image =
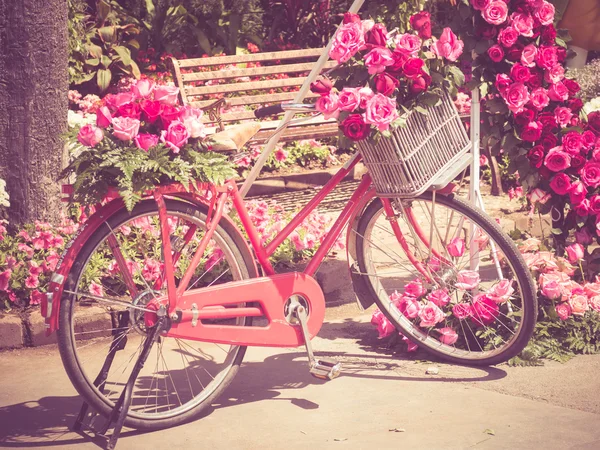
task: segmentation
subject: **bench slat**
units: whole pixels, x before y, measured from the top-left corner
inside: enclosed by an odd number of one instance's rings
[[[301,58],[306,57],[319,57],[323,52],[325,48],[317,48],[315,49],[293,50],[286,51],[270,52],[251,54],[245,54],[203,58],[193,58],[180,60],[172,59],[174,63],[177,63],[182,68],[199,67],[203,67],[215,65],[243,63],[251,62]]]
[[[232,106],[261,104],[274,103],[278,103],[292,100],[296,97],[297,91],[287,92],[282,93],[235,97],[227,98],[227,104]],[[211,100],[197,101],[193,101],[189,102],[190,105],[199,108],[203,108],[213,103],[216,100],[212,99]],[[315,98],[320,95],[310,92],[304,98]]]
[[[195,81],[201,81],[217,79],[228,79],[249,76],[255,76],[277,74],[287,73],[308,72],[314,67],[314,62],[309,63],[289,64],[260,67],[246,68],[240,68],[224,70],[188,73],[183,73],[181,77],[183,84],[189,83]],[[334,61],[329,61],[324,65],[324,69],[329,69],[334,67],[338,64]]]
[[[295,86],[301,86],[306,78],[307,77],[298,77],[296,78],[287,78],[283,79],[236,83],[230,84],[222,84],[210,86],[194,87],[185,87],[184,89],[187,96],[196,96],[209,94],[237,92],[270,89]]]

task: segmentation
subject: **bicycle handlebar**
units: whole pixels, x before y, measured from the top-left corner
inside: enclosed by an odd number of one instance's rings
[[[282,103],[280,104],[258,108],[254,112],[256,118],[263,118],[268,116],[280,114],[286,111],[307,112],[311,112],[315,111],[315,104],[291,103]]]

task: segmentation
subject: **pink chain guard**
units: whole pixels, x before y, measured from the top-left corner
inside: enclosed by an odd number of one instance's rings
[[[212,287],[188,290],[178,299],[176,307],[171,309],[170,313],[181,311],[183,321],[173,324],[166,336],[192,340],[247,346],[292,347],[303,345],[304,341],[299,325],[290,325],[285,316],[284,309],[286,301],[293,295],[299,295],[307,301],[309,313],[308,328],[311,339],[317,335],[323,323],[325,312],[325,300],[322,290],[314,278],[303,273],[294,272],[227,283]],[[219,318],[218,312],[223,312],[228,305],[235,306],[245,302],[248,308],[242,308],[240,312],[247,310],[248,316],[264,315],[268,323],[264,326],[244,326],[202,323],[204,319]],[[193,321],[194,314],[198,319]]]

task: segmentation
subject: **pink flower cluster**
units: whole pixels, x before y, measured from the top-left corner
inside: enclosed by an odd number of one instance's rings
[[[143,78],[131,86],[129,91],[116,94],[108,94],[102,100],[102,105],[96,110],[97,118],[96,125],[86,125],[80,128],[77,138],[82,145],[89,147],[93,147],[103,140],[105,132],[110,132],[115,139],[128,143],[146,151],[160,143],[170,148],[175,153],[179,153],[180,149],[193,139],[201,139],[205,137],[204,125],[201,120],[202,114],[201,110],[189,106],[181,107],[177,105],[178,101],[179,88],[167,85],[157,85],[149,79]]]
[[[537,278],[540,296],[551,301],[559,318],[565,320],[572,316],[583,316],[589,311],[600,312],[600,279],[598,275],[594,282],[578,282],[573,278],[577,273],[577,267],[571,264],[578,264],[585,257],[585,250],[582,244],[575,243],[566,248],[567,259],[556,256],[553,252],[539,251],[540,241],[534,238],[530,238],[522,243],[519,248],[529,268]],[[585,236],[578,236],[579,239],[585,239]]]
[[[443,58],[454,63],[462,53],[464,45],[449,28],[445,28],[439,39],[431,39],[430,20],[429,13],[423,12],[411,17],[411,23],[414,33],[400,34],[392,37],[383,24],[375,23],[371,20],[361,20],[358,15],[347,13],[344,17],[344,22],[334,36],[329,56],[343,66],[347,66],[353,70],[367,70],[370,79],[366,85],[354,87],[348,86],[337,92],[329,80],[325,79],[311,85],[312,91],[320,95],[315,107],[327,118],[337,118],[344,135],[355,141],[366,139],[374,128],[381,132],[387,131],[399,117],[397,103],[412,98],[428,90],[432,82],[427,65],[428,59]],[[359,60],[365,66],[357,66]]]

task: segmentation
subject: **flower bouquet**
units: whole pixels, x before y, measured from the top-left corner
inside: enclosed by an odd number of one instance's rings
[[[464,83],[464,75],[455,63],[461,55],[464,45],[448,27],[444,29],[439,39],[432,37],[430,16],[428,12],[421,12],[410,17],[412,32],[403,34],[387,30],[385,25],[371,20],[361,20],[357,14],[345,13],[343,25],[335,33],[329,56],[340,64],[326,77],[312,84],[311,90],[320,95],[315,107],[326,118],[337,118],[343,136],[353,141],[360,141],[380,135],[389,136],[391,129],[405,124],[409,113],[413,111],[426,115],[428,106],[435,106],[440,103],[444,89],[455,97],[458,87]]]
[[[73,181],[73,201],[87,206],[102,201],[111,189],[117,189],[129,210],[141,199],[144,192],[160,184],[176,182],[188,187],[191,181],[209,182],[219,184],[237,175],[232,163],[223,155],[208,151],[202,119],[202,110],[187,106],[178,106],[178,88],[167,85],[157,85],[149,79],[142,79],[130,87],[130,91],[104,96],[96,112],[96,123],[75,126],[68,137],[73,153],[71,162],[61,175]]]

